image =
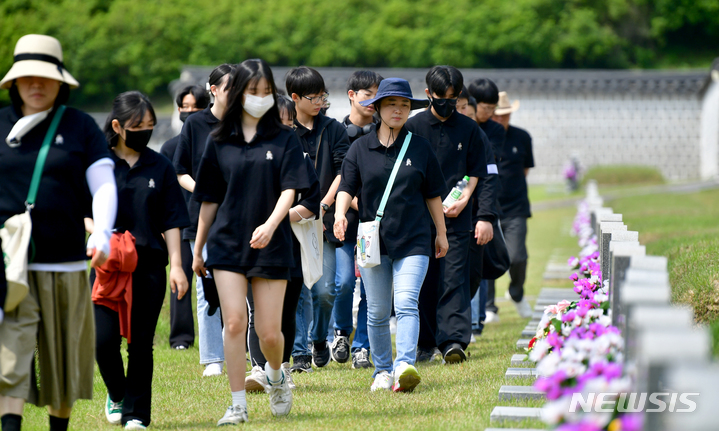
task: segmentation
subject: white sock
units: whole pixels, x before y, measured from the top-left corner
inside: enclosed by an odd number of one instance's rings
[[[239,405],[245,407],[246,407],[246,392],[247,391],[243,390],[241,391],[231,392],[232,398],[232,402],[233,406],[235,406]]]
[[[265,371],[269,382],[273,385],[277,385],[281,384],[283,376],[281,368],[278,370],[273,369],[270,365],[269,360],[265,366]]]

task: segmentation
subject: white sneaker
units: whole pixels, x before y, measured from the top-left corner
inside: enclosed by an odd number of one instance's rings
[[[293,391],[296,387],[296,386],[293,381],[290,370],[290,362],[286,362],[282,364],[282,369],[284,373],[285,378],[289,388]]]
[[[531,318],[532,316],[532,310],[529,304],[526,300],[527,299],[523,299],[519,302],[514,303],[518,313],[522,318]]]
[[[250,373],[245,380],[245,391],[252,392],[265,391],[269,385],[267,381],[267,377],[265,372],[263,368],[257,365],[252,368]]]
[[[476,343],[476,339],[474,334],[472,333],[470,337],[470,343]]]
[[[127,430],[144,430],[148,428],[144,425],[143,425],[141,421],[137,419],[132,419],[125,424],[124,429]]]
[[[506,292],[505,290],[504,298],[508,300],[511,300],[512,299],[510,294],[508,289]]]
[[[108,393],[106,400],[105,409],[105,414],[107,419],[110,424],[116,425],[121,423],[123,402],[121,401],[116,403],[111,400]]]
[[[211,363],[206,365],[203,373],[203,377],[209,377],[218,376],[222,375],[223,367],[223,363],[221,362],[217,362],[215,363]]]
[[[230,425],[237,425],[241,423],[248,422],[248,415],[246,406],[237,405],[228,407],[223,417],[218,421],[217,426]]]
[[[394,371],[394,383],[392,387],[392,392],[411,392],[420,383],[421,379],[417,370],[414,366],[409,364],[406,362],[400,362],[399,366]]]
[[[486,311],[486,314],[484,322],[485,324],[494,323],[499,323],[500,319],[497,313],[490,311]]]
[[[389,390],[392,388],[393,380],[392,376],[389,372],[385,371],[381,371],[380,373],[376,375],[374,380],[371,386],[371,391],[384,390]]]
[[[266,391],[270,397],[270,405],[271,411],[274,416],[285,416],[289,414],[292,407],[292,403],[293,397],[286,378],[285,377],[285,371],[282,369],[283,375],[282,383],[278,385],[269,385]]]

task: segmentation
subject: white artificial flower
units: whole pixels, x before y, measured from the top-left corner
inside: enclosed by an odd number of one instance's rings
[[[605,315],[601,315],[597,320],[598,323],[605,327],[607,327],[611,325],[612,321],[611,317]]]
[[[543,422],[549,425],[557,425],[563,418],[569,414],[569,410],[571,403],[571,396],[563,396],[556,400],[547,402],[541,409],[541,418]]]
[[[557,369],[558,371],[561,370],[565,372],[566,376],[570,378],[579,376],[584,373],[587,369],[585,365],[580,362],[576,362],[572,361],[571,362],[567,361],[568,362],[562,362],[558,364]]]
[[[551,346],[546,339],[540,339],[535,342],[535,344],[532,350],[529,354],[529,359],[536,363],[540,362],[547,354]]]
[[[559,353],[555,351],[553,351],[545,356],[537,365],[536,370],[538,375],[541,376],[548,377],[552,375],[557,371],[557,367],[561,360]]]

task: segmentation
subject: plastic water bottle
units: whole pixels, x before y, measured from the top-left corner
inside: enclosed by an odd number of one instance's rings
[[[469,180],[469,176],[464,176],[462,180],[458,181],[456,185],[445,199],[443,202],[443,207],[447,208],[457,201],[459,200],[463,191],[468,184]]]

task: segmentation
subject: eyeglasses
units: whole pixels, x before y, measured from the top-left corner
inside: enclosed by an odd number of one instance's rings
[[[323,95],[313,97],[305,96],[301,96],[304,98],[308,100],[313,104],[315,104],[326,103],[329,97],[328,93],[321,94]]]
[[[491,112],[492,113],[497,109],[497,105],[496,104],[492,105],[483,103],[478,103],[478,108],[481,108],[487,112]]]

